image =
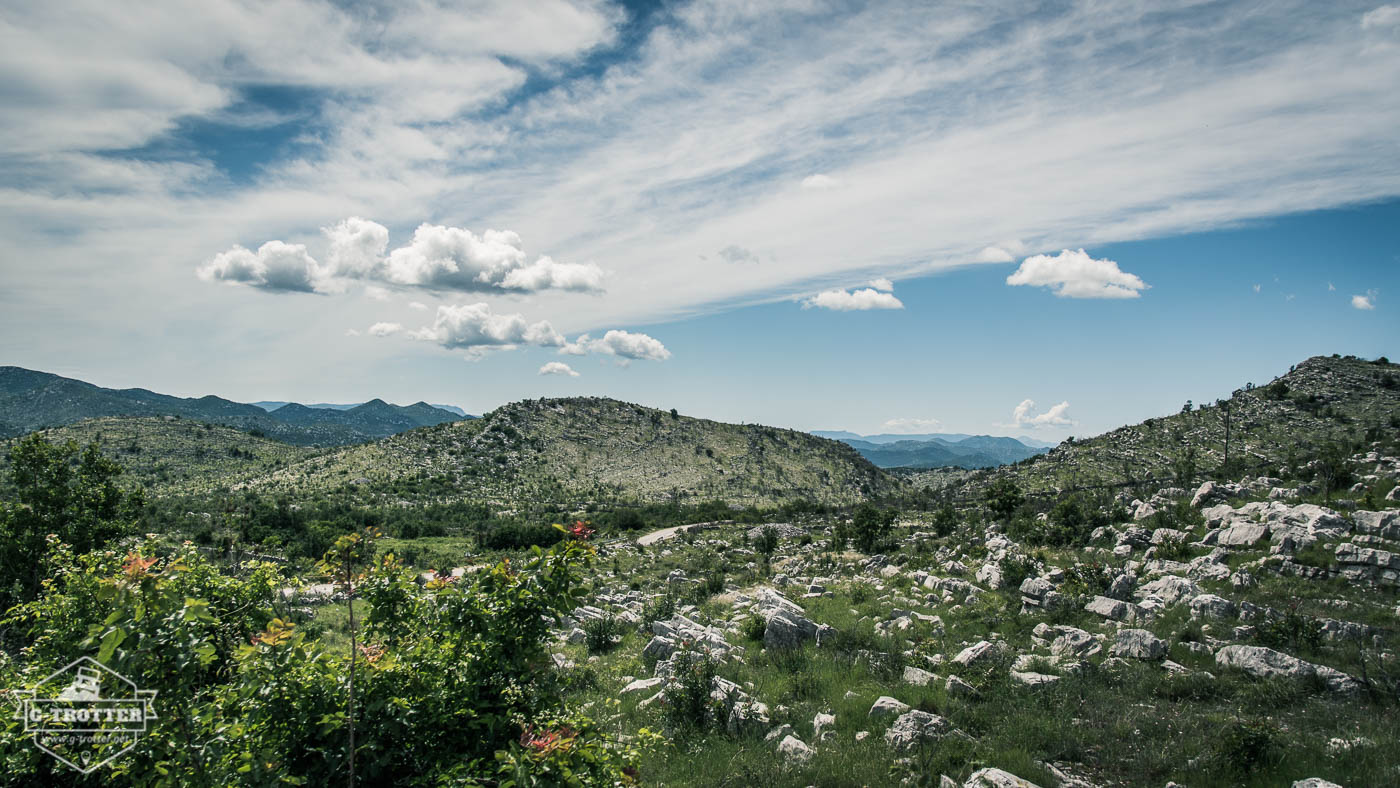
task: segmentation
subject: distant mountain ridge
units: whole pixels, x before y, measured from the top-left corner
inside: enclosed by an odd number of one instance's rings
[[[0,367],[0,436],[20,435],[44,427],[55,427],[93,418],[127,416],[171,416],[255,431],[271,438],[297,445],[346,445],[387,437],[410,429],[461,420],[463,416],[421,402],[408,406],[394,406],[377,399],[345,409],[308,407],[290,402],[270,412],[259,405],[239,403],[211,395],[198,398],[181,398],[137,388],[120,390],[104,388],[78,380],[13,366]]]
[[[307,403],[302,406],[313,409],[350,410],[367,403]],[[258,401],[249,403],[259,407],[266,411],[271,412],[290,404],[301,404],[288,401]],[[430,403],[431,407],[467,418],[476,418],[458,406],[435,403]]]
[[[960,467],[969,469],[993,467],[1017,462],[1048,451],[1047,447],[1029,445],[1015,438],[984,435],[952,434],[925,434],[907,435],[885,434],[861,436],[845,431],[813,431],[813,435],[838,440],[848,444],[878,467],[885,468],[903,467],[914,468]]]

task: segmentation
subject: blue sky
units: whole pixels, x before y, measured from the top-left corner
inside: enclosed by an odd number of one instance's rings
[[[249,400],[448,402],[479,412],[517,398],[596,393],[725,420],[815,429],[1083,436],[1220,396],[1317,353],[1400,356],[1394,299],[1400,294],[1400,6],[1367,3],[933,4],[774,3],[759,10],[725,0],[648,4],[553,0],[477,4],[284,1],[254,8],[240,1],[145,3],[137,13],[100,2],[0,3],[0,70],[7,107],[0,131],[0,360],[105,384]]]

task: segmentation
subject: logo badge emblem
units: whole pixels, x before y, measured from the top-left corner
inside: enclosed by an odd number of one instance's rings
[[[82,657],[43,679],[37,688],[16,693],[22,699],[15,718],[23,720],[25,733],[31,735],[35,746],[77,771],[87,774],[130,750],[147,730],[147,722],[157,717],[152,704],[158,691],[140,689],[128,679],[89,657]]]

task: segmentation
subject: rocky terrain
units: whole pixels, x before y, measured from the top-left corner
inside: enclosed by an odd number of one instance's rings
[[[724,424],[605,398],[526,400],[504,406],[477,419],[409,432],[378,442],[327,453],[271,473],[251,476],[239,484],[239,489],[297,492],[342,489],[403,498],[395,486],[403,479],[430,479],[437,496],[459,496],[506,505],[559,500],[580,506],[592,501],[722,500],[737,505],[802,500],[847,504],[898,492],[900,484],[844,444],[799,432],[755,425]]]

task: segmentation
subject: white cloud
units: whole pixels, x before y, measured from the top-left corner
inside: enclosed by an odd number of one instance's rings
[[[994,246],[989,246],[982,249],[978,254],[976,258],[978,262],[995,263],[999,263],[1014,262],[1015,258],[1011,253],[1004,249]]]
[[[507,349],[521,344],[554,347],[563,346],[564,340],[547,321],[531,323],[521,314],[495,314],[486,303],[477,303],[468,305],[439,305],[434,324],[409,334],[416,339],[433,341],[449,349],[499,348]]]
[[[803,179],[801,184],[804,189],[815,190],[823,190],[836,188],[840,185],[840,181],[833,177],[820,173],[807,176]]]
[[[562,362],[552,361],[542,365],[538,371],[538,375],[563,375],[573,377],[577,377],[581,374],[572,369],[569,365]]]
[[[1364,295],[1353,295],[1351,299],[1351,305],[1356,309],[1369,311],[1375,309],[1375,300],[1377,293],[1376,289],[1372,289],[1367,291]]]
[[[345,336],[350,337],[356,337],[360,336],[360,332],[358,330],[351,328],[345,330]]]
[[[671,354],[661,342],[645,334],[610,329],[601,339],[589,341],[588,348],[593,352],[617,356],[627,359],[663,361],[670,358]]]
[[[1361,25],[1363,29],[1385,28],[1395,26],[1400,22],[1400,7],[1389,5],[1382,5],[1362,15]]]
[[[322,270],[303,245],[269,241],[254,252],[237,245],[225,252],[215,255],[213,259],[198,269],[198,275],[205,280],[244,284],[271,291],[288,292],[315,292],[325,275]]]
[[[607,294],[570,301],[544,290],[530,304],[570,336],[802,296],[879,271],[897,280],[969,263],[988,244],[1021,259],[997,239],[1020,238],[1036,251],[1137,240],[1394,197],[1400,180],[1400,55],[1386,11],[1362,17],[1365,6],[1292,0],[1267,3],[1060,4],[1050,13],[1034,2],[935,4],[868,3],[834,12],[824,3],[795,3],[772,15],[750,15],[729,0],[693,0],[661,15],[605,69],[570,68],[615,38],[624,15],[614,3],[485,0],[467,5],[321,2],[216,3],[217,12],[189,14],[187,1],[147,0],[136,15],[124,4],[52,0],[6,5],[0,73],[10,88],[0,124],[0,234],[9,245],[0,336],[18,336],[52,311],[50,296],[101,276],[104,286],[70,305],[112,335],[76,352],[78,324],[33,338],[38,356],[78,352],[92,370],[111,369],[122,341],[143,333],[155,308],[171,308],[191,326],[212,307],[224,310],[186,340],[192,349],[237,333],[251,359],[253,336],[312,333],[323,316],[301,308],[231,313],[228,293],[177,276],[218,250],[271,238],[302,244],[335,269],[316,230],[343,217],[373,217],[403,242],[420,222],[518,231],[532,254],[605,266]],[[186,132],[207,123],[293,134],[284,153],[231,172]],[[271,85],[303,98],[287,119],[245,100],[248,85]],[[713,253],[740,240],[762,250],[763,263],[737,272]],[[206,385],[242,385],[247,366],[205,367]],[[841,178],[838,190],[800,188],[815,172]],[[530,72],[545,89],[517,92]],[[373,321],[346,313],[344,326]]]
[[[1335,292],[1336,288],[1334,284],[1329,281],[1327,287],[1329,292]]]
[[[976,261],[988,263],[1000,263],[1013,262],[1019,256],[1023,255],[1026,250],[1025,244],[1015,239],[1010,239],[991,246],[984,247],[976,257]]]
[[[891,433],[910,434],[934,432],[940,429],[943,425],[938,419],[926,418],[896,418],[885,421],[882,428]]]
[[[1032,399],[1025,399],[1013,409],[1013,423],[1009,426],[1035,429],[1040,427],[1061,426],[1071,426],[1077,424],[1066,415],[1070,403],[1065,401],[1053,406],[1042,414],[1034,414],[1035,404]]]
[[[1257,294],[1261,292],[1261,284],[1255,284],[1252,286],[1253,292]]]
[[[1026,258],[1015,272],[1007,277],[1006,283],[1013,286],[1024,285],[1049,287],[1057,296],[1075,298],[1138,298],[1141,290],[1149,288],[1138,276],[1120,270],[1117,263],[1111,260],[1092,258],[1082,249],[1072,251],[1067,249],[1054,256],[1041,254]]]
[[[869,282],[869,286],[876,290],[886,292],[893,292],[893,282],[887,278],[877,278]]]
[[[385,337],[398,334],[404,331],[404,325],[393,322],[379,322],[374,324],[368,329],[368,333],[372,336],[381,337]]]
[[[409,308],[419,311],[427,311],[431,308],[427,304],[417,301],[412,301],[408,303]]]
[[[872,287],[853,291],[837,290],[825,291],[803,301],[803,308],[821,308],[839,311],[858,311],[878,309],[904,309],[902,302],[891,293],[878,291]]]
[[[327,258],[330,271],[337,276],[351,278],[361,278],[373,275],[379,267],[389,241],[389,232],[387,228],[375,222],[358,217],[350,217],[333,226],[321,229],[329,242]]]
[[[322,266],[308,255],[304,246],[271,241],[258,250],[297,249],[300,263],[307,271],[304,286],[277,287],[252,275],[248,250],[236,246],[200,271],[202,276],[249,284],[270,289],[334,291],[344,289],[344,280],[374,280],[405,287],[466,292],[533,292],[552,290],[597,293],[603,289],[604,272],[597,264],[560,263],[545,255],[529,262],[517,232],[488,230],[479,236],[465,228],[423,224],[418,227],[410,243],[385,254],[389,237],[387,228],[373,221],[352,217],[322,230],[328,241],[328,265]],[[374,300],[388,300],[389,292],[379,285],[367,285],[364,293]],[[223,274],[205,275],[212,268],[218,268]]]

